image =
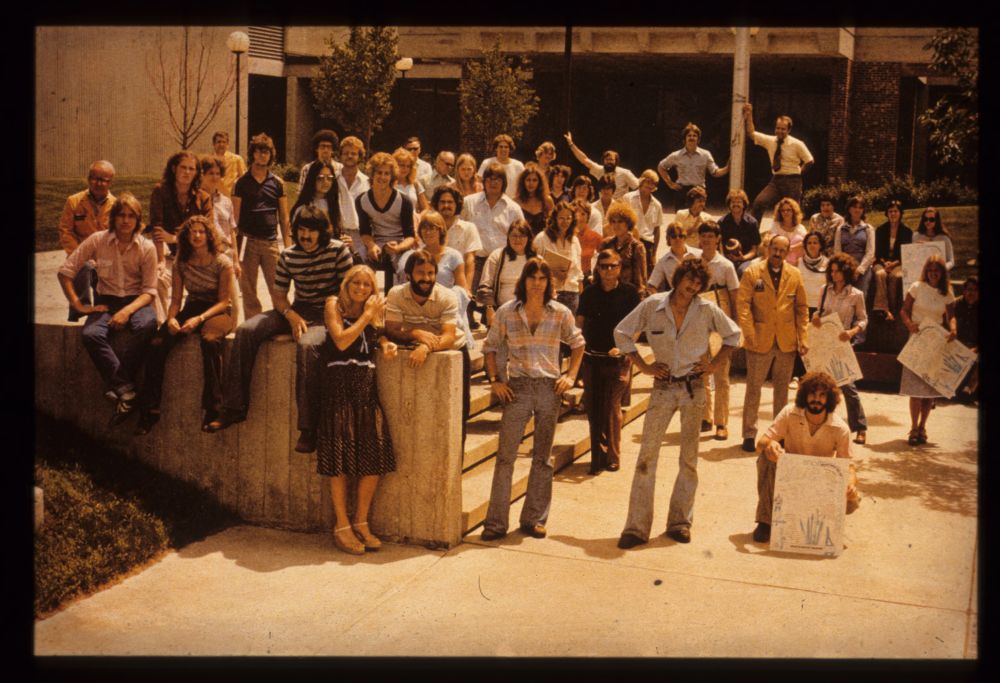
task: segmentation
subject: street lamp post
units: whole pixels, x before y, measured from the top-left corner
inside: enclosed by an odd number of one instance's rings
[[[240,31],[235,31],[228,36],[226,45],[234,54],[236,58],[236,85],[235,130],[236,154],[240,155],[240,111],[241,89],[240,59],[242,54],[248,51],[249,45],[249,35]]]

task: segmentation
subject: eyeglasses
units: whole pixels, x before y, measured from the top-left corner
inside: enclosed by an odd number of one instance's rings
[[[598,267],[602,270],[610,270],[619,269],[622,265],[619,263],[613,263],[609,264],[599,264]]]
[[[113,180],[110,178],[105,178],[99,177],[91,176],[87,179],[90,181],[102,184],[110,184]]]
[[[686,233],[679,233],[675,234],[668,234],[668,239],[686,239],[687,237]]]
[[[331,182],[333,181],[333,176],[331,175],[318,175],[317,178],[318,181]]]

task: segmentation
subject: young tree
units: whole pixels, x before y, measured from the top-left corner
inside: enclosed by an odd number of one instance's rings
[[[463,145],[482,157],[490,148],[492,139],[497,135],[503,133],[519,138],[527,122],[538,112],[540,100],[531,86],[527,60],[523,61],[521,66],[514,66],[513,61],[503,56],[500,51],[500,42],[498,38],[491,50],[483,52],[483,59],[466,63],[466,73],[459,85]]]
[[[311,86],[316,108],[322,117],[334,119],[347,131],[355,131],[369,148],[372,134],[380,129],[384,120],[391,110],[390,95],[396,77],[395,64],[398,59],[397,50],[398,36],[394,28],[376,27],[351,27],[347,43],[340,46],[332,36],[326,41],[331,54],[320,59],[320,73],[312,79]]]
[[[931,68],[937,72],[956,78],[958,85],[958,91],[943,96],[920,116],[920,122],[930,127],[930,139],[936,155],[941,162],[973,166],[978,160],[979,117],[978,100],[978,39],[972,30],[964,28],[949,28],[938,31],[924,49],[933,49]]]
[[[235,88],[235,71],[232,63],[227,63],[220,89],[212,93],[212,87],[218,85],[222,71],[214,69],[212,65],[214,49],[210,47],[210,38],[207,29],[202,28],[198,40],[192,41],[190,27],[184,25],[180,49],[176,57],[176,64],[172,67],[168,64],[169,60],[165,53],[163,41],[159,40],[156,59],[147,55],[146,64],[147,75],[154,89],[165,105],[174,140],[185,150],[189,149],[214,120],[222,105]]]

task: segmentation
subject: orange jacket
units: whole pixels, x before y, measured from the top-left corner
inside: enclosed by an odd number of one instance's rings
[[[84,190],[68,197],[58,224],[60,243],[68,255],[72,253],[82,241],[98,230],[108,230],[110,210],[116,198],[109,192],[101,206],[95,206],[89,195],[89,190]]]
[[[784,262],[777,292],[770,277],[766,258],[762,259],[747,268],[742,277],[736,299],[738,322],[743,333],[745,349],[759,353],[767,353],[776,342],[782,352],[796,351],[797,344],[806,340],[808,316],[808,307],[802,279],[798,268]]]

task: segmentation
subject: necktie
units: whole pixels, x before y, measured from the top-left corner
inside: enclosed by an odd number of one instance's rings
[[[783,142],[783,138],[778,138],[775,152],[772,163],[772,169],[775,173],[780,170],[781,164],[781,149]]]

